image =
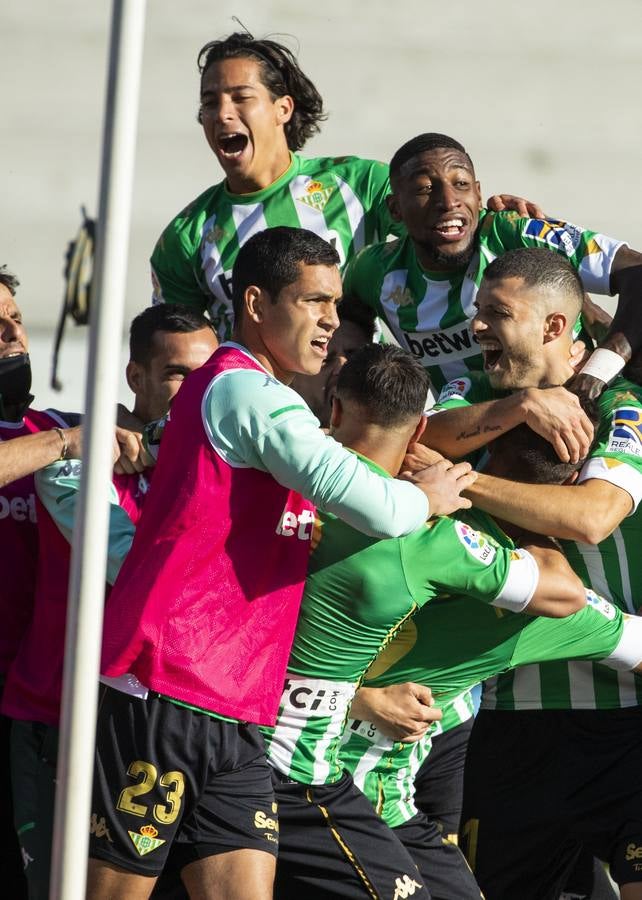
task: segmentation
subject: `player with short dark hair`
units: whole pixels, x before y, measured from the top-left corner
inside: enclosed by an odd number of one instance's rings
[[[640,676],[577,663],[549,663],[515,670],[486,682],[481,711],[474,724],[467,763],[463,824],[469,857],[483,890],[497,898],[557,896],[582,846],[611,863],[611,873],[626,900],[640,896],[642,882],[629,848],[642,842],[641,798],[628,773],[642,763]],[[639,427],[642,416],[642,393],[640,387],[620,377],[601,395],[596,440],[574,485],[526,484],[481,473],[470,494],[477,507],[519,527],[560,538],[566,556],[587,586],[592,587],[627,614],[637,614],[642,590],[638,560],[642,479]],[[477,296],[478,311],[472,325],[484,357],[484,373],[471,373],[445,387],[427,427],[429,442],[460,448],[459,454],[472,453],[522,421],[523,400],[536,390],[542,400],[574,374],[568,358],[578,293],[560,281],[557,288],[526,284],[536,255],[546,251],[514,250],[511,259],[491,264]],[[496,753],[503,761],[496,774],[490,762]]]
[[[601,390],[621,369],[642,340],[641,318],[633,313],[642,285],[642,256],[622,242],[554,218],[533,218],[504,211],[496,213],[482,207],[480,186],[470,157],[461,143],[449,136],[432,132],[416,136],[399,148],[393,157],[390,172],[392,192],[387,200],[393,220],[404,225],[408,233],[394,242],[376,244],[363,250],[345,272],[344,285],[346,299],[372,306],[387,323],[400,345],[408,348],[428,367],[436,390],[451,380],[482,368],[481,354],[470,329],[478,287],[489,264],[508,250],[526,247],[546,248],[568,259],[580,276],[585,290],[600,294],[619,293],[618,311],[609,334],[577,384],[584,393]]]
[[[69,458],[43,468],[35,475],[38,542],[39,548],[36,562],[33,612],[8,672],[2,702],[2,712],[12,719],[11,779],[15,798],[15,826],[19,836],[31,900],[48,900],[52,841],[56,771],[71,544],[82,471],[81,460]],[[188,373],[206,361],[218,345],[208,320],[188,309],[155,307],[137,315],[130,330],[137,360],[129,359],[126,378],[134,396],[133,415],[145,423],[167,413],[170,402]],[[112,584],[128,550],[149,485],[150,472],[114,475],[111,491],[107,569],[107,586]],[[101,831],[100,820],[93,820],[94,831]]]
[[[269,295],[274,303],[282,290],[298,278],[300,265],[333,267],[339,264],[339,257],[335,248],[326,242],[317,238],[316,234],[307,230],[282,227],[275,227],[265,231],[259,240],[249,242],[246,250],[241,256],[237,256],[233,271],[232,298],[235,322],[239,322],[243,314],[245,293],[251,285],[259,284]]]
[[[406,854],[343,771],[339,755],[343,722],[353,695],[368,665],[409,615],[441,595],[466,592],[471,603],[493,605],[492,620],[498,609],[526,608],[559,616],[578,609],[585,597],[575,594],[576,581],[567,582],[567,569],[557,551],[546,548],[499,548],[492,558],[472,554],[460,536],[462,526],[446,516],[403,538],[382,541],[362,535],[332,515],[321,514],[315,535],[304,597],[275,728],[265,732],[268,757],[275,770],[280,822],[280,842],[275,894],[278,898],[389,896],[420,890],[420,881]],[[374,470],[390,478],[399,472],[408,442],[416,439],[422,428],[428,373],[409,353],[397,347],[371,344],[355,352],[339,373],[330,431]],[[428,885],[429,869],[421,870]],[[487,538],[471,530],[483,542]]]
[[[382,477],[319,430],[317,421],[299,396],[288,387],[295,372],[318,373],[338,323],[336,308],[341,296],[341,281],[331,248],[316,235],[282,228],[254,235],[239,251],[234,268],[248,277],[234,341],[222,345],[206,364],[188,377],[174,401],[162,441],[153,483],[129,554],[106,606],[101,671],[109,686],[103,684],[98,721],[93,812],[107,824],[113,844],[91,835],[88,891],[93,898],[149,896],[171,846],[188,891],[207,897],[267,899],[271,894],[278,835],[270,775],[256,725],[274,722],[307,567],[315,504],[338,515],[366,533],[388,538],[414,530],[426,519],[429,501],[432,514],[467,505],[457,497],[470,481],[469,467],[432,467],[421,488]],[[274,250],[273,267],[290,246],[300,258],[292,282],[283,284],[276,297],[258,261],[266,258],[261,246]],[[323,263],[305,263],[314,244]],[[143,798],[135,781],[142,776],[147,788]]]
[[[157,339],[163,334],[188,334],[208,328],[212,330],[211,322],[201,314],[188,307],[177,304],[171,307],[148,307],[132,319],[129,332],[129,350],[130,360],[141,365],[148,365],[156,350]]]

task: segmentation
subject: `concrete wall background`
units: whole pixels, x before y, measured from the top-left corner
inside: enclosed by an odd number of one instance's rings
[[[149,0],[130,254],[127,318],[147,304],[150,294],[147,259],[161,228],[182,206],[222,175],[195,122],[198,94],[195,54],[205,41],[235,29],[234,14],[257,35],[282,34],[325,97],[329,118],[321,134],[305,148],[308,155],[353,153],[387,160],[402,141],[423,130],[444,131],[463,141],[474,159],[484,192],[515,192],[539,201],[548,212],[628,240],[632,246],[642,247],[642,224],[638,212],[642,194],[640,184],[642,5],[638,0],[569,0],[535,5],[507,0],[445,4],[432,0],[370,0],[369,4],[331,0],[316,5],[288,0]],[[0,257],[22,278],[19,300],[38,345],[34,352],[39,402],[44,405],[48,349],[61,300],[63,249],[78,227],[80,203],[96,212],[110,5],[106,0],[3,0],[0,10],[0,110]],[[64,407],[81,395],[83,330],[62,350],[75,389],[57,400]]]

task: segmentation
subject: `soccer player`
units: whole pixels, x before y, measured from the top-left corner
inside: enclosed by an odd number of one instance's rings
[[[429,685],[444,714],[436,733],[456,719],[463,691],[499,672],[534,662],[569,657],[604,660],[615,669],[642,671],[642,620],[629,616],[588,590],[588,607],[580,613],[561,620],[501,614],[480,605],[466,596],[439,597],[408,620],[367,673],[365,683],[351,709],[351,716],[366,720],[349,722],[341,747],[341,761],[418,863],[434,898],[453,900],[480,894],[466,889],[467,871],[462,859],[434,824],[417,812],[414,781],[420,767],[429,757],[434,729],[417,743],[397,743],[386,736],[390,729],[388,708],[399,696],[375,689],[410,681],[417,687]],[[550,445],[523,425],[493,442],[488,468],[503,476],[508,472],[531,483],[562,483],[577,466],[559,461]],[[457,515],[466,526],[481,529],[490,543],[487,547],[479,540],[470,542],[471,552],[490,555],[493,544],[510,548],[512,542],[490,517],[477,509]],[[384,734],[373,723],[373,719],[384,728]]]
[[[21,846],[31,900],[48,900],[56,769],[71,542],[81,471],[81,461],[70,459],[49,465],[36,474],[39,550],[35,564],[34,610],[7,676],[1,712],[12,719],[12,784],[15,800],[14,820]],[[130,360],[127,367],[127,380],[135,398],[132,414],[142,422],[156,420],[167,413],[170,402],[186,375],[208,359],[218,344],[208,320],[188,308],[174,307],[150,307],[133,320],[130,333]],[[115,475],[111,497],[107,576],[108,584],[112,584],[133,537],[134,529],[149,485],[146,474]],[[101,828],[99,821],[91,823],[95,831]]]
[[[73,420],[65,414],[52,410],[39,411],[32,407],[30,358],[28,352],[28,337],[15,296],[20,281],[3,265],[0,271],[0,534],[4,562],[0,592],[0,694],[8,668],[16,653],[22,636],[31,616],[38,545],[33,474],[37,469],[74,451],[79,443],[80,429],[76,427],[77,417]],[[7,893],[18,900],[27,893],[15,834],[9,789],[0,834],[0,842],[3,848],[3,884]],[[0,770],[9,778],[9,719],[0,715]]]
[[[415,530],[427,517],[468,505],[458,495],[474,478],[468,467],[434,466],[421,487],[382,477],[322,432],[302,398],[287,386],[295,372],[318,373],[338,322],[336,307],[342,293],[337,251],[311,231],[282,227],[255,234],[240,250],[233,271],[236,341],[224,344],[203,367],[188,378],[172,406],[150,492],[132,546],[106,606],[101,674],[113,680],[102,688],[98,724],[93,813],[108,826],[113,843],[90,837],[89,893],[93,897],[148,897],[172,843],[187,891],[198,896],[262,900],[271,896],[277,833],[255,823],[274,818],[270,773],[256,725],[274,723],[308,563],[315,504],[372,536],[393,537]]]
[[[641,796],[628,774],[642,763],[640,677],[579,663],[548,665],[518,669],[487,684],[469,748],[463,818],[469,856],[482,889],[492,897],[556,897],[582,843],[608,862],[626,900],[640,896],[642,873],[637,870],[634,849],[642,843]],[[479,307],[473,326],[484,356],[484,373],[471,374],[446,386],[427,427],[429,443],[472,453],[522,419],[520,403],[530,393],[542,395],[573,375],[568,360],[573,320],[581,304],[582,286],[571,268],[561,257],[538,250],[516,250],[494,261],[488,268],[477,298]],[[641,569],[635,562],[639,538],[641,472],[638,425],[642,415],[642,392],[638,386],[620,377],[602,394],[596,441],[575,485],[528,485],[482,473],[470,492],[476,506],[517,526],[562,539],[563,549],[583,581],[627,613],[637,613],[642,593]],[[491,760],[503,759],[497,770]]]
[[[341,268],[361,248],[399,229],[392,221],[384,199],[389,192],[388,168],[382,163],[350,156],[306,159],[297,153],[318,130],[325,117],[322,98],[309,78],[302,72],[291,50],[273,40],[256,40],[248,33],[236,33],[208,43],[198,53],[198,65],[201,77],[199,119],[207,141],[226,176],[224,181],[207,189],[171,221],[162,234],[151,257],[154,301],[190,303],[202,311],[207,308],[221,336],[228,337],[232,324],[231,271],[239,247],[258,230],[279,225],[308,228],[332,244],[337,251]],[[505,202],[519,210],[536,212],[538,208],[510,195],[490,199],[500,209]]]
[[[267,756],[276,771],[276,795],[279,807],[279,851],[275,892],[276,898],[391,896],[419,883],[412,863],[343,770],[339,755],[343,723],[362,674],[401,623],[418,608],[440,596],[465,592],[471,604],[488,609],[492,621],[500,610],[521,609],[563,616],[585,602],[559,552],[548,546],[529,546],[522,550],[491,545],[487,537],[445,516],[407,537],[383,541],[363,535],[332,515],[322,514],[315,533],[304,597],[275,728],[266,733]],[[398,474],[409,441],[416,440],[424,425],[423,412],[428,381],[426,370],[405,351],[397,347],[372,344],[354,353],[339,375],[331,422],[331,434],[360,456],[374,470],[390,477]],[[611,635],[606,642],[606,655],[616,646]],[[431,871],[427,867],[421,874],[427,879]],[[484,550],[475,551],[475,539]],[[622,632],[622,620],[613,631]]]
[[[365,307],[340,304],[338,310],[340,326],[334,334],[328,346],[328,353],[319,373],[313,376],[296,375],[291,385],[306,401],[324,429],[329,426],[332,406],[332,398],[335,392],[337,380],[342,367],[355,351],[372,342],[375,329],[375,316],[373,311]]]
[[[642,318],[636,314],[636,302],[642,288],[642,256],[622,242],[556,219],[526,217],[509,212],[492,212],[482,207],[481,194],[471,159],[459,142],[443,134],[423,133],[398,148],[390,163],[391,193],[388,202],[393,219],[404,224],[408,234],[390,243],[379,243],[362,251],[345,272],[344,289],[346,299],[369,305],[385,320],[398,342],[416,355],[429,369],[433,384],[438,391],[445,383],[482,368],[481,352],[470,328],[478,288],[488,263],[508,250],[523,247],[543,247],[565,256],[577,270],[585,289],[599,294],[619,293],[618,311],[609,332],[585,374],[577,377],[584,393],[602,387],[620,370],[642,338]],[[577,419],[576,399],[566,399],[568,413]]]

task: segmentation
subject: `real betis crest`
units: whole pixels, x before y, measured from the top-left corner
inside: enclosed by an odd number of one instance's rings
[[[334,186],[326,187],[319,181],[310,181],[306,188],[306,193],[297,199],[316,210],[322,212],[334,190]]]
[[[128,830],[128,833],[139,855],[143,856],[156,849],[167,841],[157,838],[158,831],[152,824],[141,827],[139,834]]]
[[[407,287],[403,288],[398,285],[390,293],[387,299],[391,300],[396,306],[408,306],[413,304],[413,299],[411,291]]]

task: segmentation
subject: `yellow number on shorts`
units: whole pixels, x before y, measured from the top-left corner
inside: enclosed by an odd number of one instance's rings
[[[130,763],[127,774],[133,778],[137,778],[142,774],[142,780],[124,789],[120,794],[117,805],[117,809],[142,817],[147,815],[148,806],[133,802],[133,798],[149,793],[153,789],[157,776],[157,770],[152,764],[139,760]]]
[[[471,869],[475,871],[479,826],[479,819],[473,818],[466,822],[462,829],[462,835],[464,839],[464,845],[463,850],[466,858]]]
[[[178,771],[171,771],[163,774],[160,779],[160,784],[164,787],[173,787],[173,789],[167,791],[165,805],[161,804],[155,804],[153,811],[154,818],[160,823],[168,825],[173,823],[177,817],[179,813],[185,788],[184,777],[182,773]],[[165,806],[170,806],[168,811]]]

